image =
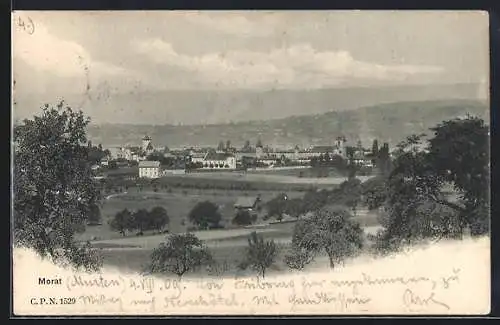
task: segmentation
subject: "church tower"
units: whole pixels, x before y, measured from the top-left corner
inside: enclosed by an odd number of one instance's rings
[[[337,137],[335,143],[335,154],[345,158],[346,156],[345,148],[346,138],[342,136],[341,137]]]
[[[147,135],[145,135],[142,140],[142,149],[145,153],[151,147],[151,143],[152,139]]]

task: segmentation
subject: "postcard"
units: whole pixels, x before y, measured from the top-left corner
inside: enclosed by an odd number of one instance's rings
[[[290,315],[487,315],[490,311],[490,245],[489,56],[488,13],[476,11],[18,11],[12,13],[12,248],[13,316],[113,316]]]

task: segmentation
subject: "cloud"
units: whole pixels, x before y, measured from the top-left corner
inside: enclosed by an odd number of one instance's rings
[[[138,53],[146,56],[156,64],[177,67],[194,74],[200,83],[208,85],[246,87],[257,87],[266,86],[296,88],[318,88],[339,85],[354,80],[401,81],[423,74],[437,74],[442,72],[443,68],[432,66],[404,65],[385,65],[355,60],[348,51],[317,51],[308,44],[299,44],[286,48],[279,48],[266,52],[238,50],[216,53],[209,53],[198,56],[191,56],[179,53],[170,44],[160,39],[136,40],[133,45]]]
[[[109,76],[125,76],[131,74],[128,70],[110,63],[101,62],[94,60],[85,48],[73,41],[65,40],[58,38],[50,33],[43,23],[37,21],[33,21],[34,29],[32,35],[15,24],[13,30],[13,55],[14,59],[20,59],[33,68],[42,72],[49,72],[60,77],[72,78],[75,77],[85,77],[90,70],[92,76],[98,78],[103,78]],[[15,20],[19,17],[27,21],[27,17],[17,13],[13,16]]]
[[[265,37],[274,34],[275,32],[271,25],[266,21],[252,21],[237,12],[212,12],[208,14],[207,13],[193,12],[186,12],[181,14],[185,20],[192,24],[197,25],[202,28],[207,28],[215,30],[222,33],[237,35],[243,37],[249,36],[254,37]]]

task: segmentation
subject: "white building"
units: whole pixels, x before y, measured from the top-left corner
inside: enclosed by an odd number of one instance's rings
[[[202,163],[204,169],[236,169],[236,159],[234,155],[226,153],[208,152],[205,156]]]
[[[194,152],[190,154],[192,164],[193,163],[203,163],[205,162],[205,158],[207,154],[205,153],[198,152]]]
[[[139,168],[139,177],[142,178],[157,178],[161,177],[160,162],[158,161],[140,161],[138,166]]]

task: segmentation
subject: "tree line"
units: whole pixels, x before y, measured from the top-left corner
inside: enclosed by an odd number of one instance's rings
[[[132,212],[127,209],[124,209],[116,213],[113,219],[108,222],[112,230],[119,232],[122,236],[126,236],[127,232],[138,231],[136,235],[143,235],[143,232],[147,230],[153,230],[159,233],[163,231],[164,227],[169,224],[169,217],[165,208],[158,206],[153,208],[149,211],[145,209],[141,209]]]

